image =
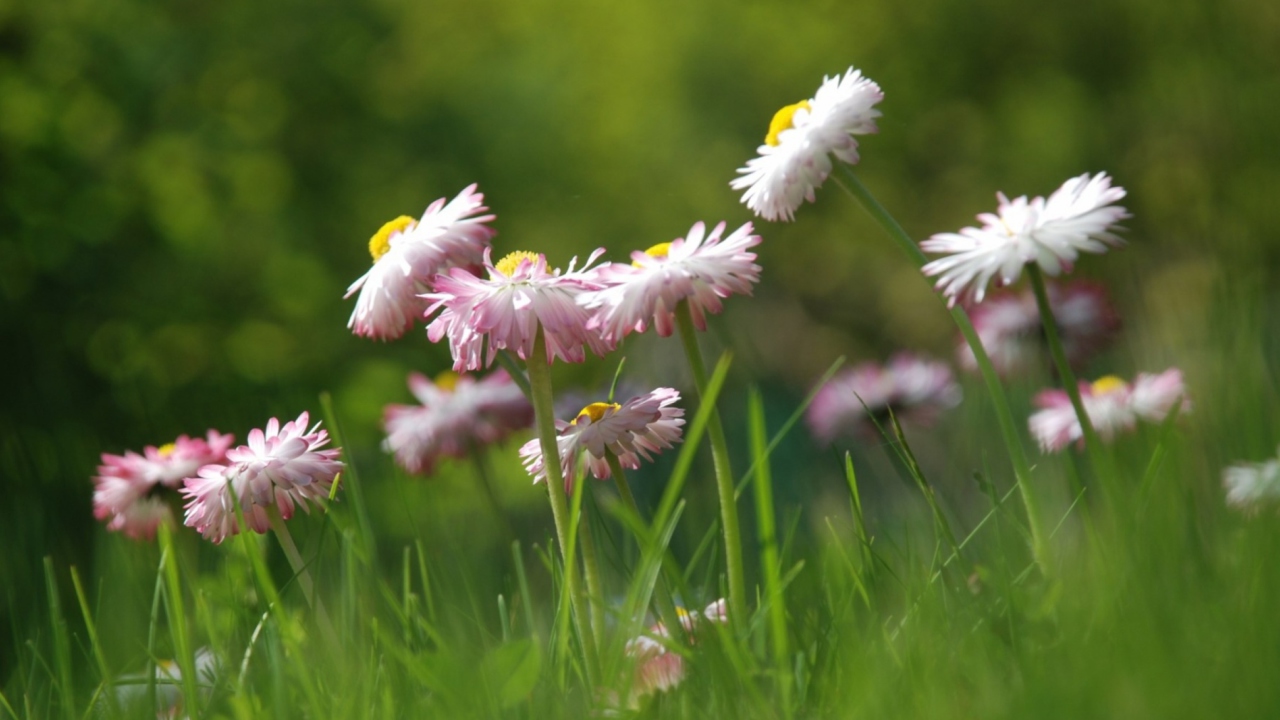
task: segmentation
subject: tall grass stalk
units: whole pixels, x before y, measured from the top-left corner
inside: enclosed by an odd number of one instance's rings
[[[749,397],[749,412],[750,438],[755,470],[755,501],[757,513],[757,538],[760,549],[760,560],[764,589],[763,603],[767,609],[770,642],[779,701],[784,717],[792,718],[792,670],[790,664],[789,638],[786,620],[786,607],[781,580],[770,464],[767,455],[767,434],[763,402],[758,389],[753,389]]]
[[[75,720],[76,716],[75,708],[76,704],[73,681],[70,643],[65,616],[63,614],[60,595],[52,559],[49,555],[43,558],[50,620],[54,644],[54,659],[57,675],[59,705],[66,720]]]

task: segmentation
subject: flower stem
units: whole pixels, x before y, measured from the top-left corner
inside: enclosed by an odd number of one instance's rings
[[[630,510],[639,518],[643,520],[637,503],[631,490],[624,471],[616,455],[606,448],[606,459],[621,497]]]
[[[335,648],[340,647],[336,632],[322,601],[315,593],[314,585],[310,572],[295,543],[287,526],[276,505],[272,504],[266,508],[270,526],[277,538],[294,572],[305,598],[316,614],[319,626],[327,641]]]
[[[1003,386],[965,310],[957,305],[948,309],[974,356],[991,399],[1028,519],[1033,555],[1043,574],[1050,574],[1048,550],[1037,500],[1031,482],[1030,466],[1013,418]],[[841,163],[844,179],[837,177],[837,181],[872,217],[901,248],[919,268],[928,262],[923,252],[895,219],[875,198],[849,166]]]
[[[726,570],[729,592],[729,621],[738,628],[746,620],[745,603],[746,595],[741,544],[734,483],[726,438],[718,409],[712,408],[708,426],[721,512],[721,522],[725,539]],[[701,399],[706,395],[707,375],[687,300],[681,302],[675,313],[680,335],[694,378],[695,385]]]
[[[586,513],[586,504],[584,504],[582,515],[579,520],[578,531],[580,538],[588,597],[588,603],[591,623],[594,635],[599,638],[603,635],[605,624],[604,605],[605,595],[598,554],[591,519]],[[575,492],[590,492],[587,485],[588,480],[584,476],[581,487],[575,487]]]
[[[528,374],[537,427],[546,473],[546,483],[562,557],[566,560],[564,568],[565,583],[586,659],[585,665],[589,684],[594,688],[596,684],[598,659],[595,642],[579,576],[570,561],[570,513],[567,502],[555,427],[552,385],[543,331],[539,326],[531,354],[527,361]]]

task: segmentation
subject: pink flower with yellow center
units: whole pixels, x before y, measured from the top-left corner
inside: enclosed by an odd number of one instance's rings
[[[420,294],[430,291],[433,277],[449,268],[479,265],[495,231],[486,224],[494,219],[494,215],[475,216],[488,210],[473,183],[446,205],[443,197],[432,203],[418,221],[405,215],[384,224],[368,243],[374,263],[368,272],[349,287],[345,297],[360,292],[348,326],[356,335],[385,340],[401,337],[427,309],[428,303]]]
[[[746,223],[722,240],[725,223],[719,223],[708,236],[704,223],[693,224],[686,237],[656,245],[643,252],[633,252],[631,265],[613,264],[600,267],[598,276],[606,285],[605,289],[582,295],[578,301],[596,312],[590,327],[598,327],[610,341],[616,344],[629,332],[643,332],[651,318],[659,335],[666,337],[673,333],[676,310],[680,302],[687,301],[694,324],[700,331],[706,328],[706,313],[718,314],[722,309],[722,299],[734,294],[751,295],[753,283],[758,282],[761,268],[754,263],[756,255],[747,250],[761,243],[761,237],[752,233],[752,223]]]
[[[512,432],[529,427],[533,420],[533,407],[505,370],[499,370],[480,380],[451,372],[442,373],[434,382],[419,373],[410,374],[408,385],[420,405],[389,405],[384,411],[384,425],[387,433],[384,448],[394,453],[399,464],[411,473],[431,474],[438,459],[444,457],[463,457],[477,447],[499,442]]]
[[[320,449],[330,441],[327,432],[319,428],[319,422],[308,430],[309,414],[303,411],[296,420],[281,425],[276,418],[271,418],[264,430],[252,429],[248,436],[248,444],[229,450],[224,464],[210,464],[201,468],[197,477],[187,478],[183,495],[187,498],[185,523],[216,543],[240,531],[234,505],[239,504],[248,525],[257,533],[265,533],[269,526],[268,508],[274,504],[284,519],[292,518],[296,504],[309,513],[308,501],[318,504],[329,495],[330,488],[344,465],[339,459],[340,448]]]
[[[584,346],[600,357],[613,349],[613,344],[587,326],[591,314],[576,301],[580,295],[603,287],[591,265],[605,251],[597,249],[580,269],[575,269],[577,258],[572,258],[567,271],[549,270],[545,255],[522,251],[511,253],[494,265],[487,249],[483,263],[489,277],[481,278],[462,268],[455,268],[435,278],[435,291],[422,296],[434,302],[426,311],[428,318],[438,310],[440,314],[428,325],[428,337],[433,343],[448,338],[456,372],[475,371],[491,365],[499,350],[510,350],[526,361],[530,356],[540,327],[544,333],[548,363],[558,358],[568,362],[582,362],[585,358]]]
[[[926,252],[946,255],[926,264],[921,270],[927,277],[937,277],[936,288],[948,297],[951,305],[962,295],[982,303],[989,282],[995,277],[1006,286],[1018,280],[1025,265],[1033,262],[1047,275],[1054,276],[1070,271],[1080,252],[1101,254],[1124,243],[1115,233],[1117,223],[1131,216],[1125,208],[1114,204],[1125,196],[1125,189],[1111,186],[1112,179],[1103,172],[1091,177],[1087,174],[1068,180],[1048,198],[1020,196],[1011,201],[1002,193],[997,193],[999,207],[996,214],[984,213],[977,216],[983,227],[967,227],[956,233],[937,233],[919,245]]]
[[[1174,368],[1157,375],[1139,374],[1132,385],[1117,376],[1106,376],[1092,383],[1080,383],[1081,400],[1092,425],[1100,438],[1108,442],[1121,432],[1132,430],[1139,419],[1155,423],[1163,422],[1172,411],[1188,412],[1191,404],[1185,400],[1185,388],[1180,370]],[[1035,399],[1035,405],[1040,409],[1029,418],[1029,427],[1044,452],[1058,452],[1074,441],[1083,447],[1083,430],[1066,391],[1055,389],[1040,392]]]
[[[814,190],[824,183],[832,168],[831,156],[850,165],[859,162],[857,135],[877,133],[876,119],[882,114],[873,107],[884,98],[878,85],[851,67],[845,74],[826,77],[813,98],[784,107],[774,115],[764,142],[758,149],[758,155],[737,172],[741,175],[730,182],[732,188],[745,191],[741,199],[754,213],[768,220],[793,220],[795,211],[806,201],[815,202]]]
[[[909,353],[900,353],[884,365],[868,362],[840,372],[819,390],[806,412],[806,419],[816,438],[829,443],[840,437],[872,434],[876,431],[871,419],[883,424],[890,410],[901,421],[925,425],[931,423],[940,412],[955,406],[961,401],[962,393],[946,363],[927,360]]]
[[[176,497],[184,479],[193,476],[204,465],[223,461],[234,439],[232,435],[224,435],[210,429],[205,440],[182,435],[172,443],[160,447],[148,446],[141,455],[129,450],[122,456],[103,453],[98,475],[94,477],[95,489],[93,498],[94,516],[101,520],[108,520],[108,530],[123,532],[129,537],[151,539],[160,523],[169,521],[172,517],[166,494]]]
[[[671,388],[658,388],[646,394],[634,397],[624,403],[597,402],[586,406],[572,422],[556,421],[558,447],[563,475],[567,486],[571,485],[578,457],[585,449],[590,472],[598,479],[608,479],[611,475],[606,453],[612,453],[626,469],[640,468],[641,458],[650,462],[653,455],[681,441],[684,410],[672,405],[680,399],[679,393]],[[539,440],[535,438],[524,445],[519,452],[525,467],[536,483],[546,479],[544,460]]]
[[[678,653],[669,649],[666,643],[671,639],[670,631],[660,622],[649,629],[648,633],[636,637],[626,642],[625,653],[635,664],[628,708],[637,709],[640,698],[657,692],[665,692],[679,685],[685,676],[684,658]],[[697,630],[707,623],[724,624],[727,620],[725,599],[720,599],[706,607],[702,613],[686,611],[682,608],[676,608],[680,623],[691,642],[696,642]]]

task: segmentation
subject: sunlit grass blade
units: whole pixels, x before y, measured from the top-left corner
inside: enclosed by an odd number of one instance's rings
[[[170,633],[174,644],[175,658],[181,671],[184,700],[183,706],[190,717],[197,718],[201,715],[200,700],[197,690],[197,679],[194,650],[191,645],[186,615],[185,600],[170,527],[165,522],[159,526],[158,535],[165,559],[163,565],[165,581],[165,602]]]
[[[785,603],[780,573],[770,467],[767,455],[767,433],[762,399],[757,389],[753,389],[749,395],[748,414],[749,433],[755,473],[755,500],[757,515],[757,538],[760,548],[761,574],[764,586],[764,603],[767,607],[770,643],[774,662],[774,674],[783,715],[788,718],[792,716],[791,693],[792,680]]]
[[[76,706],[72,672],[70,641],[65,618],[62,611],[61,600],[51,556],[44,556],[44,565],[49,614],[52,631],[59,703],[63,716],[69,720],[76,720]]]
[[[120,713],[115,693],[112,689],[112,681],[113,677],[97,632],[97,628],[76,567],[72,565],[70,572],[72,581],[96,663],[100,674],[100,688],[106,688],[107,705],[112,715],[118,717]]]

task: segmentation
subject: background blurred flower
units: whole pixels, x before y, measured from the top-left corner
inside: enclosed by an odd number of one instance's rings
[[[885,366],[870,361],[840,372],[821,388],[806,412],[806,419],[815,436],[825,442],[830,442],[841,436],[875,433],[875,429],[869,418],[884,421],[890,409],[899,420],[925,424],[932,422],[940,411],[956,406],[963,396],[949,366],[942,362],[927,360],[909,353],[901,353],[892,358]]]
[[[1231,506],[1243,509],[1255,509],[1261,505],[1280,501],[1280,460],[1274,457],[1260,463],[1246,463],[1230,466],[1223,471],[1222,479],[1227,492],[1225,501]]]
[[[390,405],[385,408],[384,423],[387,436],[383,444],[385,449],[394,453],[399,464],[409,472],[431,474],[438,459],[442,457],[463,457],[474,448],[498,442],[514,431],[530,427],[533,420],[533,407],[505,370],[499,370],[481,379],[449,372],[442,373],[434,382],[418,372],[409,375],[408,386],[421,405]]]
[[[102,454],[102,464],[94,478],[95,488],[93,499],[95,518],[108,519],[108,530],[121,531],[133,538],[151,538],[159,524],[173,517],[166,496],[170,490],[175,498],[183,480],[194,475],[204,465],[223,461],[234,439],[231,434],[223,435],[210,428],[205,439],[180,436],[172,443],[159,447],[147,446],[141,455],[129,450],[123,456]]]
[[[1048,365],[1048,350],[1034,293],[1028,289],[998,293],[969,308],[972,323],[997,372],[1007,375],[1020,373],[1032,367]],[[1109,342],[1121,324],[1103,285],[1085,281],[1058,284],[1047,284],[1046,289],[1068,361],[1073,365],[1080,365]],[[977,366],[971,347],[961,341],[957,353],[960,366],[976,372]]]
[[[1140,373],[1132,385],[1117,376],[1106,376],[1092,383],[1080,382],[1081,400],[1094,428],[1103,440],[1112,440],[1118,432],[1131,430],[1139,419],[1157,423],[1163,421],[1185,395],[1181,371],[1173,367],[1158,375]],[[1083,445],[1083,433],[1077,416],[1065,390],[1044,390],[1037,395],[1034,402],[1040,409],[1029,418],[1029,427],[1044,452],[1057,452],[1074,441]],[[1190,403],[1184,400],[1178,408],[1183,412],[1190,410]]]
[[[758,156],[750,160],[730,184],[733,189],[746,189],[741,199],[754,213],[769,220],[792,220],[795,212],[806,199],[812,203],[815,199],[814,190],[822,185],[833,167],[829,155],[850,164],[859,162],[857,134],[870,134],[878,131],[875,119],[882,114],[873,107],[883,99],[883,93],[875,82],[863,77],[860,71],[852,67],[843,75],[825,77],[814,97],[783,108],[774,115],[764,142],[758,149]]]
[[[330,441],[327,432],[319,428],[319,422],[308,430],[309,414],[303,411],[296,420],[281,425],[276,418],[271,418],[264,431],[256,428],[250,431],[247,444],[227,451],[226,464],[209,464],[200,469],[197,477],[187,478],[183,494],[187,499],[185,524],[194,528],[216,544],[240,531],[236,518],[235,503],[240,505],[247,524],[258,533],[265,533],[269,525],[267,508],[275,504],[283,518],[291,519],[296,503],[309,512],[307,500],[315,502],[328,496],[332,484],[343,466],[338,448],[320,449]]]
[[[545,334],[548,363],[558,358],[568,362],[582,362],[585,358],[584,345],[601,357],[613,348],[612,344],[595,331],[587,328],[590,312],[577,304],[578,295],[604,287],[590,265],[604,252],[603,248],[594,251],[580,269],[575,269],[577,258],[572,259],[566,272],[549,269],[544,255],[521,251],[509,254],[495,265],[491,261],[491,251],[486,250],[483,262],[489,278],[483,279],[462,268],[451,269],[447,275],[436,276],[436,291],[423,296],[434,301],[425,314],[441,313],[428,325],[428,336],[433,343],[448,337],[456,371],[478,370],[491,364],[499,350],[507,348],[526,360],[530,357],[539,326]],[[488,351],[482,358],[486,338]]]
[[[685,677],[684,659],[681,655],[668,649],[664,642],[671,637],[669,630],[660,622],[650,628],[647,634],[638,636],[628,641],[625,647],[626,654],[636,662],[628,706],[634,709],[638,706],[639,699],[655,692],[664,692],[677,686]],[[708,605],[702,613],[686,611],[682,608],[676,608],[681,623],[691,642],[696,641],[696,631],[704,622],[727,623],[726,604],[723,598]]]
[[[420,294],[430,291],[432,277],[450,267],[478,265],[483,259],[485,249],[496,231],[484,224],[495,219],[494,215],[474,216],[489,209],[483,203],[484,195],[476,192],[477,185],[471,184],[446,205],[444,197],[432,202],[418,222],[404,215],[383,225],[368,243],[374,263],[368,272],[352,284],[344,297],[349,297],[359,289],[360,294],[348,324],[356,335],[386,340],[400,337],[423,315],[429,303]]]
[[[971,297],[974,302],[982,302],[989,282],[996,275],[1002,284],[1009,285],[1019,279],[1024,265],[1035,262],[1050,277],[1069,271],[1080,252],[1103,253],[1110,247],[1124,243],[1113,231],[1117,223],[1130,216],[1124,207],[1113,205],[1125,196],[1124,188],[1111,186],[1111,178],[1102,172],[1091,178],[1086,174],[1068,180],[1048,198],[1020,196],[1011,201],[999,192],[998,214],[980,213],[981,228],[966,227],[958,233],[937,233],[920,244],[926,252],[948,255],[925,264],[921,271],[928,277],[938,277],[936,287],[947,296],[952,304],[962,295]]]
[[[649,393],[631,398],[622,404],[599,402],[587,405],[572,422],[556,421],[558,433],[557,441],[565,484],[571,484],[578,455],[586,449],[589,470],[598,479],[607,479],[612,476],[606,457],[606,451],[614,453],[623,468],[638,469],[642,457],[646,460],[681,440],[684,410],[672,405],[681,398],[673,388],[657,388]],[[540,442],[535,438],[525,444],[519,452],[526,469],[537,483],[546,479],[546,472]]]
[[[737,294],[751,295],[753,283],[758,282],[761,268],[753,262],[757,255],[746,251],[762,242],[750,223],[746,223],[722,240],[725,223],[721,221],[707,236],[705,225],[697,221],[685,237],[656,245],[643,252],[633,251],[631,265],[613,264],[600,266],[598,276],[606,288],[579,296],[580,303],[597,311],[590,321],[591,327],[600,329],[611,343],[618,344],[629,332],[644,332],[651,317],[658,334],[666,338],[673,333],[676,310],[680,302],[687,300],[694,325],[700,330],[706,330],[706,313],[718,314],[722,308],[721,299]]]

